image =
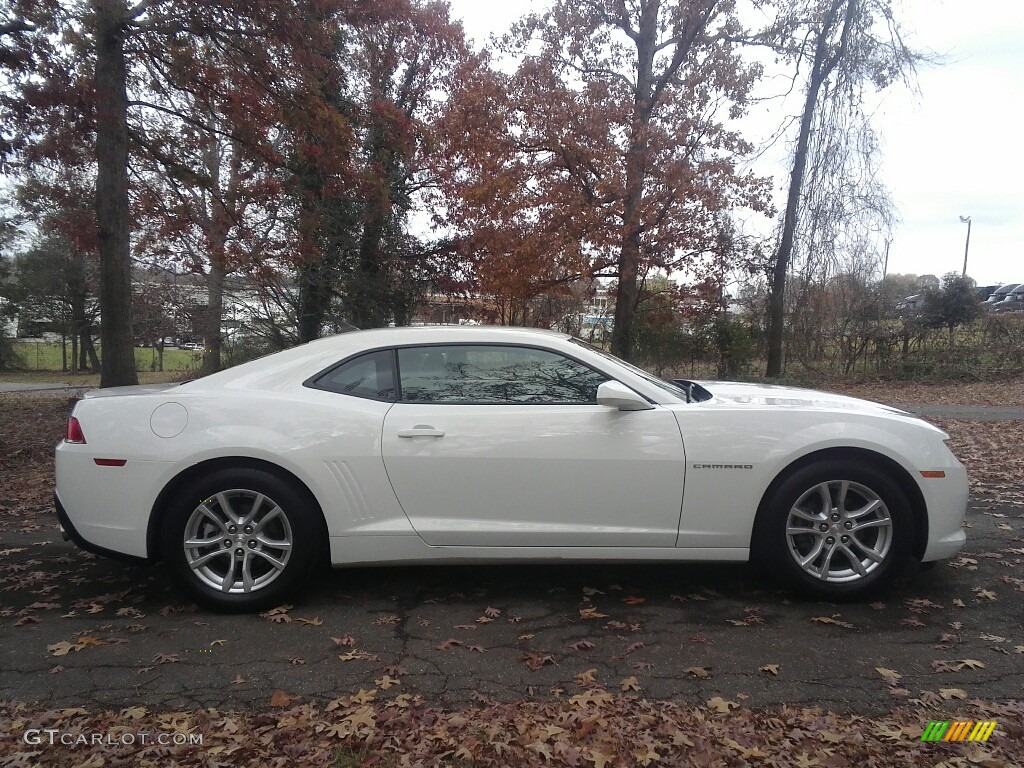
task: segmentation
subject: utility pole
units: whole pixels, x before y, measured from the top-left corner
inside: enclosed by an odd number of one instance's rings
[[[889,251],[892,240],[891,238],[886,240],[886,245],[884,258],[883,269],[883,282],[887,274],[887,267],[889,256]]]
[[[965,246],[963,270],[962,275],[966,276],[967,263],[971,229],[971,217],[961,215],[959,218],[961,223],[966,223],[968,226]]]

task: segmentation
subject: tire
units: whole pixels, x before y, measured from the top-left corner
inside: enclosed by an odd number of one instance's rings
[[[321,512],[309,493],[271,473],[260,469],[230,468],[216,471],[180,493],[168,509],[161,526],[162,556],[174,580],[202,605],[224,612],[251,612],[275,606],[294,593],[321,560],[328,536]]]
[[[758,517],[752,546],[756,559],[798,591],[813,597],[837,600],[854,600],[873,594],[890,582],[902,569],[910,555],[913,538],[913,517],[907,497],[890,475],[869,464],[831,460],[803,467],[784,479],[771,495]]]

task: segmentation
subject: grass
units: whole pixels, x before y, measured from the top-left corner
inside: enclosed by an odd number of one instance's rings
[[[73,374],[62,369],[63,358],[60,344],[39,342],[15,342],[12,347],[26,369],[19,371],[0,373],[0,382],[13,383],[57,382],[77,386],[99,386],[99,373],[83,373]],[[190,372],[198,371],[202,360],[202,352],[180,349],[166,349],[163,356],[163,371],[155,371],[157,358],[156,349],[136,347],[134,351],[140,383],[159,383],[180,380]],[[70,344],[68,354],[70,362]]]
[[[14,342],[13,348],[28,370],[62,371],[63,363],[61,345],[57,343],[38,342]],[[201,352],[174,348],[165,350],[164,355],[164,371],[176,370],[180,371],[198,367],[202,356]],[[157,357],[155,348],[135,347],[136,366],[140,370],[151,370],[155,363]],[[71,347],[69,343],[68,348],[68,359],[70,364]]]

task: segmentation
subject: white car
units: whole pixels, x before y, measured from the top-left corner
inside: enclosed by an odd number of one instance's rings
[[[162,559],[183,587],[203,604],[226,610],[255,610],[291,597],[320,560],[339,566],[381,563],[572,560],[746,561],[753,556],[802,590],[830,598],[861,597],[887,582],[910,556],[928,562],[953,556],[965,543],[966,471],[946,446],[947,434],[914,416],[880,404],[807,390],[737,383],[670,384],[567,335],[529,329],[457,326],[367,330],[326,338],[182,385],[115,388],[90,392],[74,406],[66,438],[56,449],[56,508],[65,533],[89,551],[150,561]]]

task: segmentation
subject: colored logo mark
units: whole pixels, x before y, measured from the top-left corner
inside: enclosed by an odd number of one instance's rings
[[[930,721],[921,737],[921,741],[926,742],[951,741],[987,741],[997,725],[997,721]]]

